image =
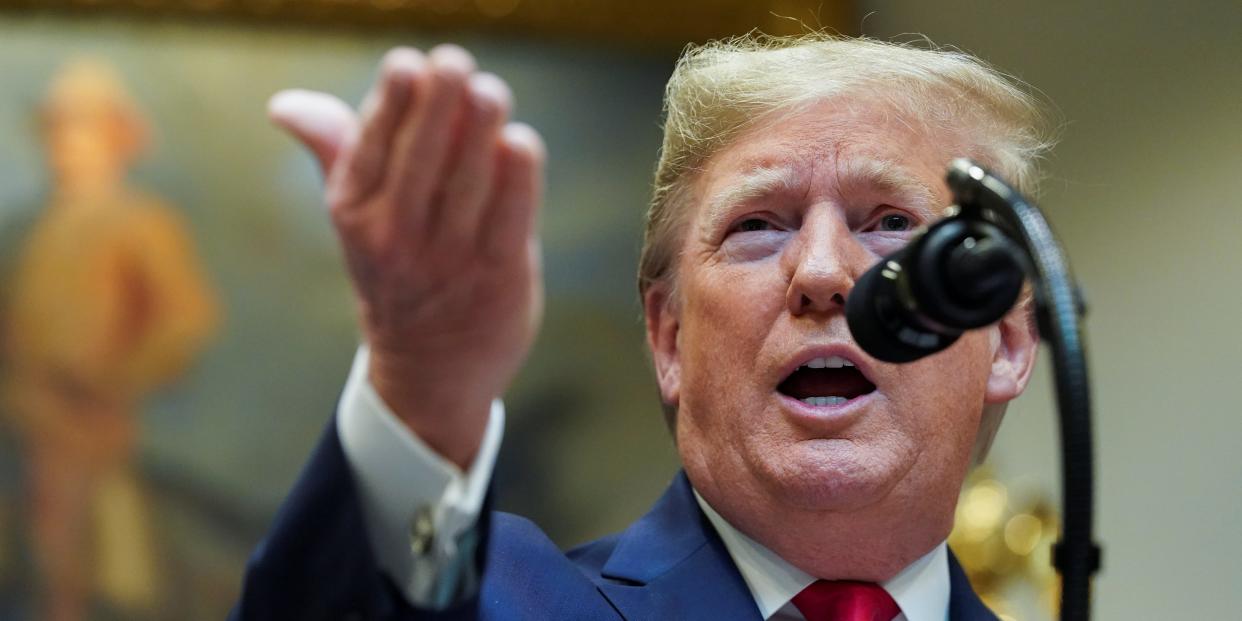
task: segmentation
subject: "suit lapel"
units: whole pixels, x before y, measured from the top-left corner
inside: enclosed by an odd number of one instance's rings
[[[649,513],[622,533],[612,554],[601,570],[600,590],[624,618],[632,620],[663,619],[679,619],[689,621],[761,621],[758,610],[747,586],[736,568],[723,543],[698,506],[684,472],[679,472],[673,483]]]
[[[622,533],[611,555],[602,568],[599,589],[624,618],[629,620],[672,619],[691,621],[762,621],[748,588],[716,532],[699,508],[684,472],[679,472],[665,494],[647,514]],[[949,551],[950,598],[948,620],[953,621],[996,621],[997,617],[977,597],[956,557]]]
[[[957,559],[950,550],[949,557],[950,599],[948,617],[950,621],[997,621],[997,617],[983,604],[974,591]]]

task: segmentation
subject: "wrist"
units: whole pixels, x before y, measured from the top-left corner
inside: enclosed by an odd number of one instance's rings
[[[373,350],[369,353],[368,378],[378,395],[399,421],[433,450],[463,470],[468,470],[478,451],[485,432],[494,395],[466,384],[461,377],[431,368],[425,362],[415,365],[403,357],[388,356]]]

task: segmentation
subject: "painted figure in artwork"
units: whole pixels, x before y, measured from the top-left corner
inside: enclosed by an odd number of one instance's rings
[[[157,198],[131,187],[126,180],[128,170],[148,146],[148,125],[110,66],[92,61],[76,61],[57,73],[40,110],[51,183],[46,206],[28,237],[11,282],[10,307],[4,331],[6,417],[23,450],[28,512],[24,520],[37,576],[37,618],[55,621],[82,619],[101,609],[127,619],[159,616],[161,576],[144,489],[135,464],[143,399],[176,379],[204,347],[218,323],[219,310],[181,217]]]

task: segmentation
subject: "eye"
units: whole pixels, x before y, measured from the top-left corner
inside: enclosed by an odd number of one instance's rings
[[[749,218],[736,225],[735,230],[739,232],[748,232],[769,230],[773,228],[769,222],[758,218]]]
[[[912,229],[912,224],[909,217],[901,214],[890,214],[883,217],[879,224],[880,231],[906,231]]]

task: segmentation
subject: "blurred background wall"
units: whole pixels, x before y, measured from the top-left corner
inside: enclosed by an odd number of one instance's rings
[[[185,373],[143,404],[135,465],[151,514],[155,553],[176,594],[143,614],[153,618],[220,618],[235,595],[244,557],[259,538],[332,410],[357,342],[349,291],[321,205],[314,163],[264,120],[264,100],[278,89],[293,86],[330,91],[356,103],[373,77],[375,60],[391,45],[460,41],[513,86],[519,117],[543,131],[549,147],[549,192],[543,222],[549,307],[535,352],[509,397],[510,423],[498,473],[501,506],[536,518],[560,544],[571,545],[619,528],[645,511],[677,468],[645,362],[633,274],[659,132],[660,94],[681,43],[762,27],[775,32],[798,25],[779,16],[883,38],[918,32],[975,53],[1044,91],[1065,123],[1042,200],[1070,253],[1091,302],[1090,340],[1098,416],[1100,531],[1107,557],[1096,589],[1098,618],[1233,618],[1242,601],[1233,583],[1242,578],[1242,427],[1230,407],[1233,360],[1242,340],[1230,320],[1239,282],[1237,172],[1242,166],[1242,76],[1233,65],[1242,55],[1242,10],[1233,2],[1169,5],[1158,2],[950,2],[769,3],[562,3],[570,17],[538,13],[539,2],[378,3],[389,11],[341,9],[343,3],[265,3],[193,2],[102,3],[108,12],[67,3],[8,2],[0,16],[0,267],[11,269],[50,195],[37,111],[55,72],[69,60],[87,55],[113,64],[154,130],[154,147],[128,178],[182,217],[221,309],[222,324]],[[993,453],[992,472],[1014,498],[1055,498],[1059,492],[1051,385],[1043,368],[1026,396],[1013,407]],[[21,439],[10,436],[0,469],[0,618],[29,619],[32,559],[21,530],[26,510]],[[1017,619],[1045,618],[1032,589],[1017,587],[1010,610]],[[92,608],[92,618],[134,618],[106,604]]]

